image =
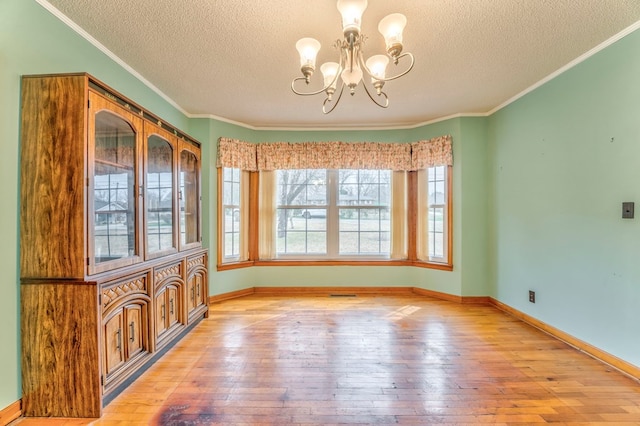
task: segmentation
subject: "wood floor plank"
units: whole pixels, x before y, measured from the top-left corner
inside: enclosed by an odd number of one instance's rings
[[[472,425],[483,424],[514,425],[554,423],[573,425],[640,425],[640,383],[631,378],[491,306],[453,303],[421,296],[293,297],[251,295],[212,304],[209,317],[104,409],[102,419],[17,419],[16,425],[217,425],[316,425],[427,424]]]

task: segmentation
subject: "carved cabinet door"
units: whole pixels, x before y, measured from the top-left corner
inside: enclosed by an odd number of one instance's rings
[[[169,329],[178,322],[179,299],[178,296],[179,292],[177,287],[173,285],[168,286],[166,291],[167,295],[167,314]]]
[[[156,293],[155,302],[156,335],[159,339],[167,332],[177,325],[181,324],[181,317],[180,313],[181,309],[181,292],[178,284],[166,284]]]
[[[188,283],[189,291],[189,312],[193,311],[196,308],[204,304],[204,276],[200,273],[196,272],[195,274],[191,276]]]
[[[127,347],[127,353],[126,355],[127,359],[133,357],[144,349],[143,326],[143,317],[142,306],[138,304],[134,304],[124,307],[124,316],[126,319],[126,328],[125,328]]]
[[[109,375],[123,365],[125,360],[124,352],[122,344],[123,340],[122,332],[123,318],[122,311],[119,311],[107,321],[104,326],[104,330],[105,350],[104,349],[106,374]]]
[[[166,299],[166,287],[163,287],[162,290],[157,293],[155,297],[155,308],[156,336],[160,336],[168,329],[168,325],[166,313],[167,312]]]

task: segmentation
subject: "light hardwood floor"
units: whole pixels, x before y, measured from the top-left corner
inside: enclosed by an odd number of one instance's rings
[[[402,424],[427,425],[438,424],[473,425],[485,423],[511,425],[550,423],[585,425],[640,425],[640,383],[491,306],[458,304],[424,297],[280,297],[250,296],[211,305],[209,317],[107,407],[101,419],[19,419],[11,425],[201,425]]]

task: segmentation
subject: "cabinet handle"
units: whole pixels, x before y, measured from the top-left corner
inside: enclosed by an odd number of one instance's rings
[[[200,300],[201,294],[201,288],[199,284],[197,286],[197,294],[198,300]]]
[[[129,340],[132,342],[136,341],[135,340],[135,324],[133,321],[129,324],[130,328],[130,336]]]
[[[174,313],[174,300],[172,297],[170,300],[170,314],[173,315]]]
[[[164,303],[161,306],[161,313],[162,311],[161,318],[163,320],[165,320],[165,316],[166,306]]]
[[[116,348],[119,352],[121,349],[121,331],[123,331],[119,328],[116,333]]]
[[[191,287],[191,297],[192,303],[195,303],[195,285]]]

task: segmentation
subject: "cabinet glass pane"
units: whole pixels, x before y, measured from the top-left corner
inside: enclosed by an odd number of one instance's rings
[[[197,243],[199,240],[199,234],[198,230],[199,222],[199,217],[198,172],[199,168],[197,156],[189,151],[183,150],[180,156],[180,228],[181,244]]]
[[[135,214],[135,197],[136,135],[129,123],[120,117],[102,110],[95,115],[95,154],[94,183],[94,228],[93,233],[95,264],[131,256],[138,255],[135,240],[136,219]]]
[[[147,247],[150,252],[157,252],[175,247],[173,235],[173,150],[169,142],[156,135],[151,135],[147,142],[147,185],[145,202],[147,226]]]

